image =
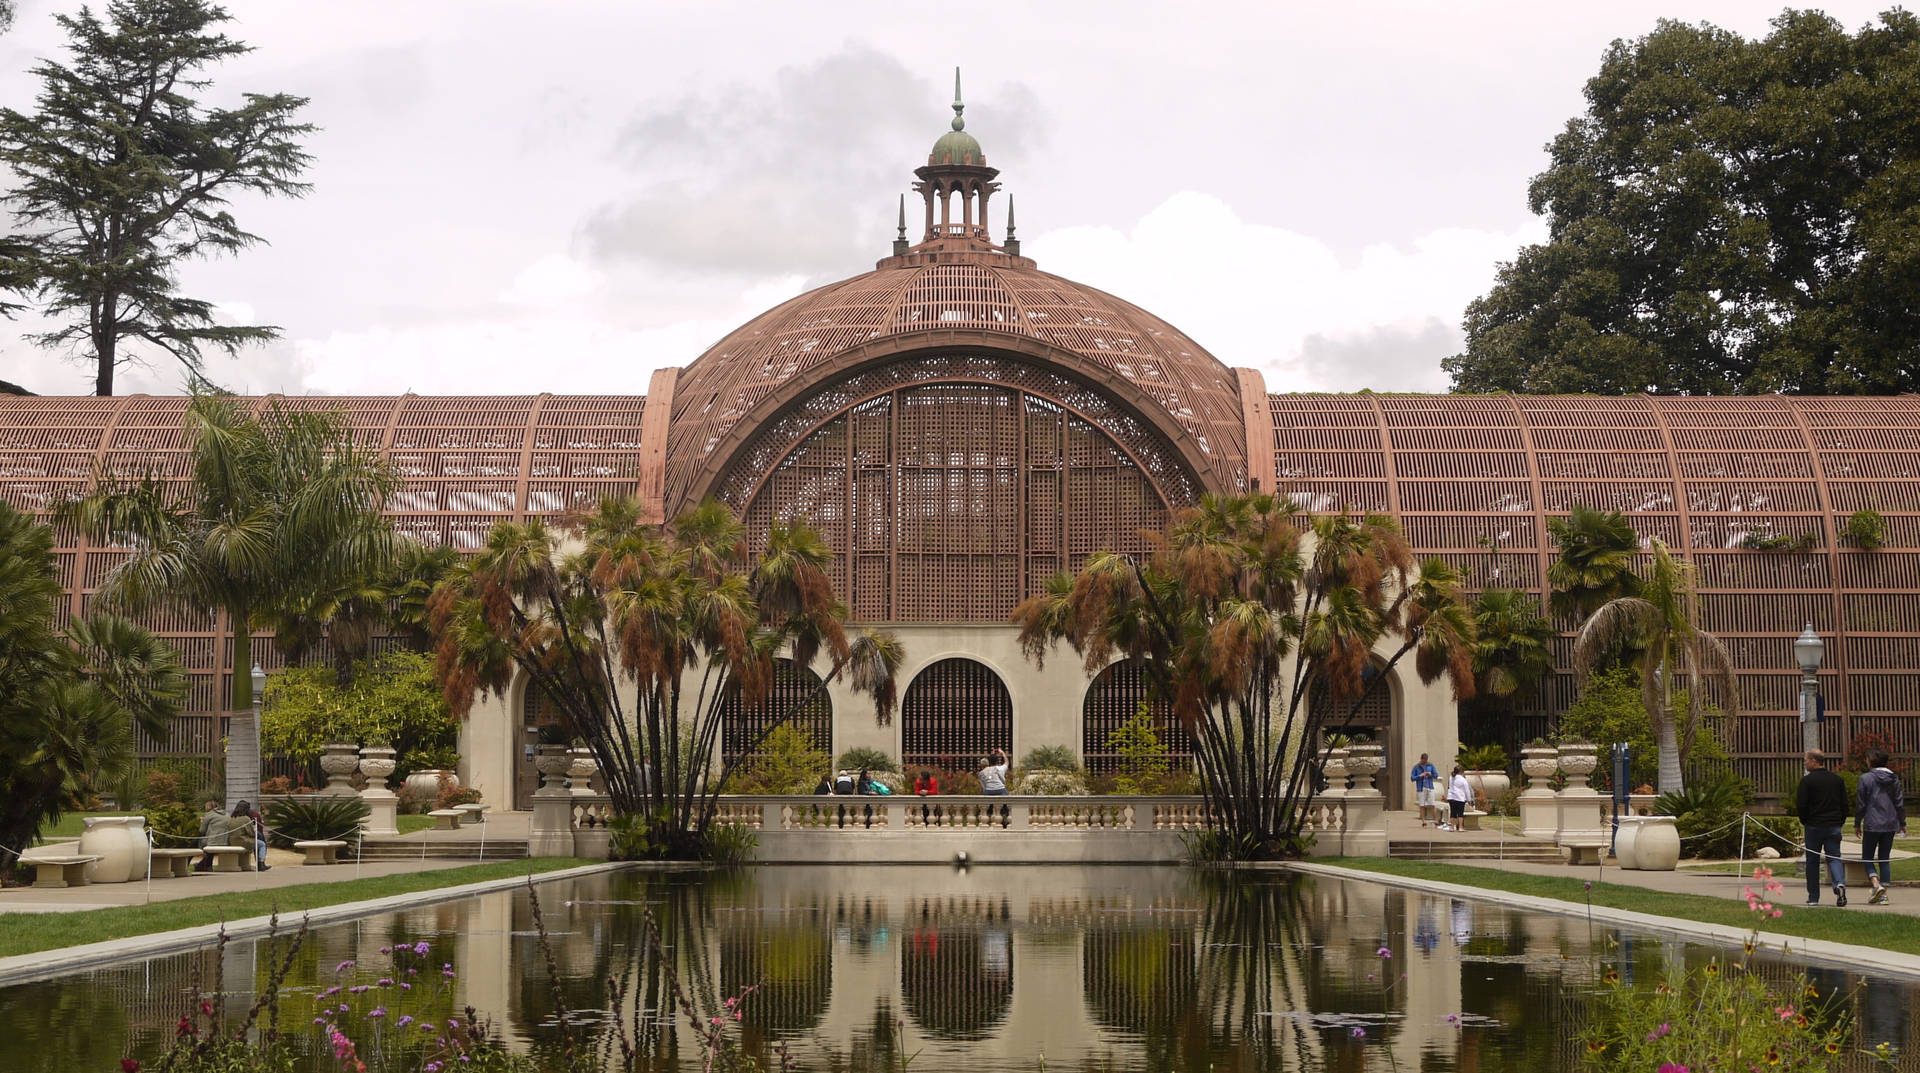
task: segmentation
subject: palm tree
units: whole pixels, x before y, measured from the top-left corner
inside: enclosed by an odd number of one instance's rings
[[[1652,544],[1653,559],[1646,577],[1639,586],[1640,595],[1614,598],[1597,609],[1582,625],[1574,646],[1575,671],[1586,680],[1606,656],[1628,644],[1638,649],[1643,701],[1654,735],[1658,756],[1658,789],[1663,794],[1684,791],[1683,762],[1690,753],[1702,718],[1704,686],[1717,684],[1729,719],[1739,716],[1739,699],[1732,658],[1720,640],[1693,625],[1697,619],[1696,599],[1691,583],[1691,565],[1674,559],[1664,544],[1656,539]],[[1674,687],[1680,677],[1687,682],[1685,720],[1675,710]]]
[[[187,694],[188,680],[174,650],[140,627],[98,611],[57,632],[53,627],[55,604],[62,596],[55,572],[52,531],[0,501],[0,844],[12,855],[24,850],[43,824],[55,819],[77,798],[124,774],[133,760],[133,726],[162,741]]]
[[[230,708],[236,712],[251,707],[252,631],[315,593],[340,592],[356,579],[377,575],[391,559],[396,538],[380,511],[399,480],[376,454],[356,446],[340,414],[293,410],[271,403],[256,417],[245,402],[231,396],[202,394],[190,400],[183,419],[189,436],[192,479],[178,492],[154,473],[129,481],[101,474],[92,493],[63,510],[97,544],[131,549],[131,555],[104,578],[99,593],[104,604],[134,612],[181,610],[227,614],[235,643]]]
[[[831,667],[814,690],[762,725],[761,737],[815,701],[843,673],[856,691],[873,696],[879,721],[891,719],[901,648],[892,636],[870,632],[850,639],[827,571],[832,555],[817,533],[800,523],[773,526],[758,557],[744,556],[744,528],[725,506],[704,502],[665,526],[643,524],[637,499],[610,498],[564,533],[537,520],[496,525],[483,549],[435,590],[430,606],[438,670],[450,708],[463,717],[481,691],[502,695],[520,675],[554,702],[567,729],[593,750],[615,809],[644,823],[652,843],[671,855],[698,855],[734,761],[714,765],[723,711],[734,697],[749,711],[767,703],[777,658],[785,654],[802,667],[824,657]],[[750,756],[758,739],[730,752]],[[567,539],[577,539],[578,550],[561,552]]]
[[[1039,665],[1059,640],[1081,655],[1090,677],[1121,655],[1139,662],[1152,690],[1193,733],[1203,790],[1222,817],[1230,855],[1270,856],[1295,850],[1313,784],[1309,770],[1321,759],[1297,744],[1314,740],[1321,724],[1362,703],[1387,675],[1366,673],[1386,645],[1386,671],[1412,653],[1417,673],[1428,682],[1447,677],[1458,696],[1471,696],[1471,618],[1461,601],[1458,572],[1439,559],[1417,566],[1397,524],[1385,516],[1320,516],[1303,529],[1294,523],[1295,504],[1266,494],[1203,498],[1199,506],[1174,516],[1147,558],[1097,552],[1075,576],[1057,578],[1013,611],[1024,654]],[[1328,707],[1307,702],[1315,683],[1322,683],[1333,701]]]
[[[263,617],[279,648],[291,663],[300,663],[321,641],[327,644],[334,664],[337,683],[343,688],[352,686],[355,663],[368,655],[375,637],[386,632],[414,651],[427,652],[432,647],[426,605],[434,587],[448,576],[460,561],[459,553],[450,547],[398,540],[392,559],[370,574],[357,573],[327,580],[328,587],[292,593]]]
[[[1619,511],[1601,511],[1575,503],[1566,519],[1550,518],[1546,525],[1560,552],[1548,568],[1547,576],[1551,592],[1550,607],[1554,615],[1567,620],[1584,619],[1610,600],[1636,594],[1639,579],[1633,574],[1633,559],[1640,549],[1639,536]]]
[[[1549,622],[1539,613],[1539,605],[1532,594],[1515,589],[1491,588],[1483,591],[1474,602],[1475,634],[1473,661],[1480,693],[1505,699],[1531,686],[1554,668],[1552,643],[1556,633]]]

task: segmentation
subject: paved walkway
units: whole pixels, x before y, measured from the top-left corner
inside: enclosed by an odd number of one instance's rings
[[[248,892],[306,884],[368,878],[460,867],[476,863],[468,860],[380,861],[309,867],[301,865],[302,853],[270,848],[268,872],[196,873],[189,877],[113,884],[92,884],[82,887],[56,888],[17,887],[0,890],[0,913],[70,912],[116,906],[135,905],[209,895]]]

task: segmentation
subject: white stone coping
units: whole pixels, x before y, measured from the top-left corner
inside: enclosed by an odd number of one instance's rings
[[[0,987],[45,980],[76,972],[107,967],[120,962],[179,953],[216,943],[222,924],[211,924],[0,958]],[[297,930],[303,917],[314,927],[397,910],[519,888],[527,884],[529,876],[520,875],[448,887],[433,888],[385,897],[282,913],[279,923],[280,934],[287,935]],[[622,861],[534,873],[530,877],[535,884],[579,878],[634,867]],[[264,936],[269,932],[271,916],[266,915],[225,922],[226,935],[236,939]]]
[[[1748,939],[1750,930],[1685,919],[1522,894],[1415,877],[1340,867],[1328,864],[1290,861],[1278,866],[1286,870],[1406,888],[1423,893],[1474,899],[1532,911],[1582,919],[1731,948],[1740,948]],[[1760,931],[1756,941],[1774,956],[1869,974],[1885,974],[1920,979],[1920,957],[1866,946]]]

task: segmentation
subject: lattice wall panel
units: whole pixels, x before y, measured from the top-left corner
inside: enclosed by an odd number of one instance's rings
[[[1057,571],[1077,569],[1096,550],[1145,551],[1143,532],[1164,526],[1167,504],[1128,451],[1068,403],[996,383],[963,382],[897,387],[870,399],[835,387],[828,394],[846,406],[792,444],[774,429],[721,484],[731,502],[748,502],[743,513],[752,547],[759,548],[774,523],[806,518],[836,550],[833,579],[856,617],[871,621],[1005,621],[1013,606]]]
[[[902,695],[900,710],[903,762],[908,771],[925,766],[946,770],[972,770],[995,748],[1012,751],[1013,708],[1006,686],[990,668],[972,659],[952,658],[936,662],[918,673]]]
[[[1822,687],[1835,718],[1826,729],[1837,749],[1851,726],[1871,717],[1920,737],[1920,533],[1920,398],[1652,398],[1273,395],[1268,398],[1279,485],[1309,511],[1378,510],[1394,512],[1418,552],[1443,556],[1466,572],[1470,586],[1510,585],[1544,596],[1545,571],[1555,552],[1545,524],[1577,504],[1622,511],[1644,541],[1660,539],[1694,563],[1705,626],[1726,640],[1741,671],[1742,702],[1759,717],[1738,729],[1742,764],[1768,775],[1800,748],[1790,641],[1810,622],[1829,643]],[[1578,687],[1566,669],[1567,638],[1557,646],[1563,670],[1541,685],[1537,707],[1518,714],[1531,727],[1574,702]],[[1869,508],[1885,516],[1886,546],[1868,553],[1842,539],[1849,514]],[[1755,544],[1787,544],[1778,550],[1755,550]]]
[[[790,710],[795,712],[786,722],[804,735],[815,750],[832,756],[832,705],[828,694],[819,688],[821,680],[811,669],[796,667],[790,660],[776,659],[773,681],[763,702],[751,707],[744,704],[737,691],[730,693],[722,702],[721,746],[724,759],[729,763],[738,760],[761,734],[777,724]]]

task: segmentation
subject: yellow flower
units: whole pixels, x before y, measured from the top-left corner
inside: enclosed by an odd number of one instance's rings
[[[1805,993],[1807,997],[1813,998],[1817,998],[1819,995],[1816,985],[1810,984],[1806,988]]]
[[[1656,986],[1655,990],[1657,994],[1665,995],[1671,993],[1670,987],[1663,983],[1661,983]]]
[[[1781,1056],[1775,1048],[1770,1047],[1765,1053],[1763,1057],[1769,1065],[1778,1065],[1781,1061]]]
[[[1804,1029],[1809,1027],[1811,1023],[1803,1013],[1795,1018],[1795,1023],[1797,1027]]]
[[[1617,971],[1609,970],[1603,974],[1602,981],[1608,984],[1616,984],[1619,980],[1619,975]]]
[[[1717,961],[1713,961],[1708,963],[1705,969],[1706,974],[1710,976],[1714,976],[1719,974],[1719,967]]]
[[[1589,1053],[1596,1054],[1603,1052],[1608,1045],[1605,1041],[1594,1039],[1587,1042],[1586,1046]]]
[[[1842,1048],[1840,1044],[1833,1040],[1829,1040],[1825,1045],[1825,1052],[1831,1055],[1840,1053]]]

